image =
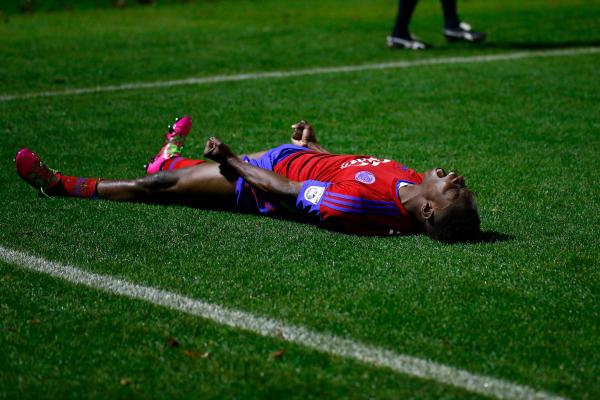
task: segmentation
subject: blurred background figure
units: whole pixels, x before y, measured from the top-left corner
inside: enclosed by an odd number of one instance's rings
[[[398,0],[398,11],[394,27],[391,36],[387,36],[387,43],[389,47],[394,48],[418,50],[427,48],[425,44],[411,35],[408,28],[410,21],[418,0]],[[458,16],[457,11],[456,0],[441,0],[442,8],[444,16],[444,35],[448,41],[457,41],[480,42],[486,39],[486,33],[473,31],[468,23],[461,22]]]

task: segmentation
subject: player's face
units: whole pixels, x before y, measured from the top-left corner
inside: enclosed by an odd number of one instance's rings
[[[425,173],[422,184],[424,188],[424,194],[426,198],[434,203],[437,207],[444,208],[464,197],[464,193],[468,191],[466,186],[464,177],[459,175],[454,172],[447,173],[443,168],[435,168]]]

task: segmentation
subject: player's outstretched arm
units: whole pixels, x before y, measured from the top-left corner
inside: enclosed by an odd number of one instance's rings
[[[291,126],[293,130],[291,140],[292,144],[299,146],[308,148],[308,149],[323,153],[330,153],[319,144],[314,133],[312,126],[303,120]]]
[[[254,166],[243,161],[236,155],[231,150],[227,145],[223,143],[217,138],[211,137],[207,142],[204,152],[204,156],[232,169],[255,188],[268,193],[285,196],[292,196],[295,198],[299,194],[302,184],[301,182],[293,181],[285,177],[268,170]]]

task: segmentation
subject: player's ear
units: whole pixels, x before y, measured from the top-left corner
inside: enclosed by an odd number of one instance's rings
[[[422,217],[426,220],[430,220],[433,216],[433,205],[430,201],[426,201],[422,206],[421,209],[421,213]]]

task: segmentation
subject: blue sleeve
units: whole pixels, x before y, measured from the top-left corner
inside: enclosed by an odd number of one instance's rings
[[[320,207],[323,196],[325,192],[330,185],[330,183],[311,180],[308,180],[303,182],[301,189],[296,200],[296,209],[302,213],[314,217],[320,217]]]

